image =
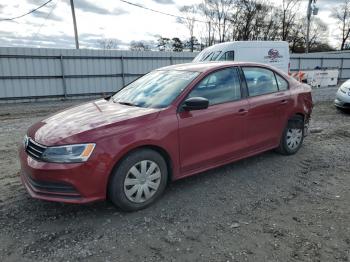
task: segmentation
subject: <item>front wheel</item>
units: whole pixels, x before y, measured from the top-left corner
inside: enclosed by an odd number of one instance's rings
[[[281,139],[279,147],[277,149],[278,152],[285,155],[290,155],[294,154],[299,150],[302,145],[304,137],[304,122],[302,117],[296,116],[291,119],[288,122],[287,126],[284,130]]]
[[[126,211],[135,211],[146,207],[154,202],[163,192],[166,186],[168,174],[167,165],[163,157],[156,151],[148,149],[141,149],[131,153],[123,159],[112,175],[108,188],[109,199],[117,206]]]

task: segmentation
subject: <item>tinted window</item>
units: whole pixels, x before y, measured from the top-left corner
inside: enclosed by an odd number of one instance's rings
[[[282,90],[283,91],[288,89],[288,83],[285,79],[280,76],[276,74],[275,73],[276,77],[276,78],[278,85],[279,90]]]
[[[228,68],[218,71],[214,72],[207,76],[193,89],[189,95],[189,97],[203,97],[209,100],[209,104],[212,105],[237,100],[241,98],[239,77],[236,68]]]
[[[219,60],[224,61],[234,61],[234,51],[229,51],[227,52],[226,52],[221,56]]]
[[[267,69],[250,67],[245,67],[247,68],[242,68],[244,73],[248,88],[249,96],[254,96],[266,94],[276,92],[278,91],[278,89],[275,77],[273,72]]]
[[[131,83],[122,89],[113,96],[113,102],[126,103],[132,105],[141,107],[162,108],[169,106],[172,101],[176,98],[199,73],[197,72],[170,70],[163,71],[157,70],[142,77]]]

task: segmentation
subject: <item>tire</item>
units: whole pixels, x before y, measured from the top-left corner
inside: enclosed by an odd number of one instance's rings
[[[162,156],[156,151],[149,149],[140,149],[129,154],[124,158],[113,172],[108,185],[108,195],[113,204],[125,211],[136,211],[144,208],[155,202],[162,194],[167,184],[168,175],[167,164]]]
[[[304,136],[304,121],[302,116],[295,116],[289,120],[284,130],[281,138],[279,147],[277,148],[277,152],[278,152],[284,155],[292,155],[296,153],[301,147],[303,142]]]

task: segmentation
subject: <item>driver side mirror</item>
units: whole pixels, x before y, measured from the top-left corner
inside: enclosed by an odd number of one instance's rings
[[[198,110],[207,109],[209,105],[209,100],[205,98],[201,97],[194,97],[186,99],[182,107],[185,111],[189,111]]]

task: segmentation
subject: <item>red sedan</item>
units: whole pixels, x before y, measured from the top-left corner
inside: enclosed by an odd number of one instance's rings
[[[180,179],[191,175],[272,149],[276,149],[283,154],[288,155],[296,153],[302,144],[313,106],[310,87],[295,80],[277,69],[262,64],[229,62],[212,62],[176,65],[162,68],[151,72],[131,83],[109,98],[89,102],[57,113],[31,126],[20,149],[21,179],[32,197],[40,199],[72,203],[85,203],[109,198],[114,204],[125,210],[137,210],[145,207],[152,203],[161,195],[169,181]]]

